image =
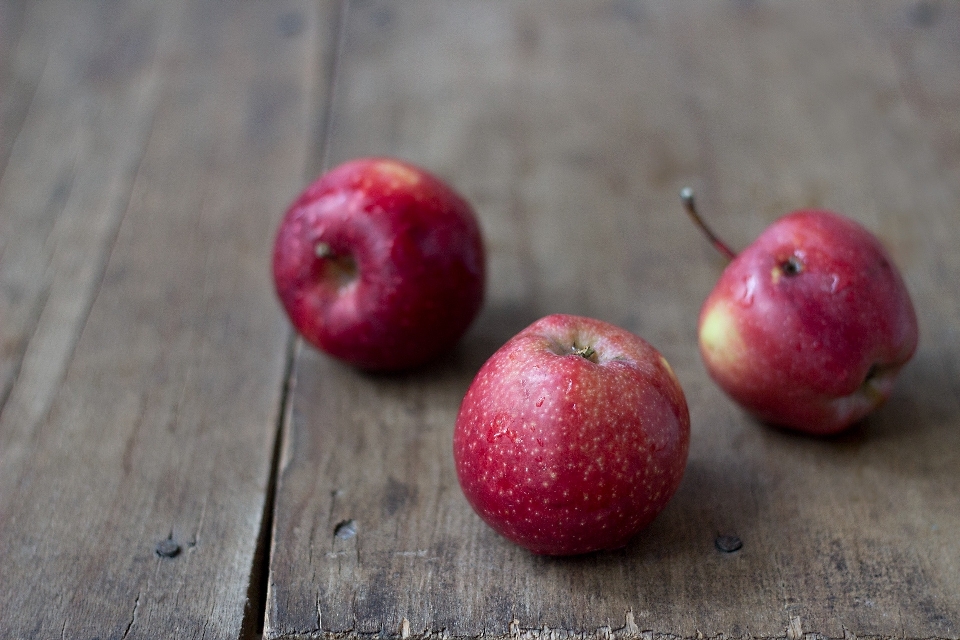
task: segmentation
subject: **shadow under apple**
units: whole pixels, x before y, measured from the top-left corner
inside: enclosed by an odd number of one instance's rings
[[[944,471],[956,468],[956,451],[960,450],[960,431],[955,426],[960,420],[960,374],[955,353],[949,349],[936,350],[922,347],[901,372],[891,397],[875,411],[843,432],[828,436],[812,436],[757,423],[757,428],[762,430],[767,454],[797,459],[808,458],[817,465],[839,469],[865,467],[879,468],[888,473],[911,476],[930,474],[935,468]]]

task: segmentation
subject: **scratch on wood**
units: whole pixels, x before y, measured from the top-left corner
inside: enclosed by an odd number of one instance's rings
[[[209,494],[204,496],[200,511],[200,513],[195,531],[193,533],[192,538],[187,544],[188,548],[191,550],[197,545],[201,538],[201,533],[203,529],[209,500]]]
[[[36,336],[41,315],[48,302],[50,294],[50,286],[48,285],[41,290],[38,301],[34,306],[29,317],[29,325],[33,327],[30,337],[22,341],[15,355],[12,374],[0,393],[0,416],[4,412],[22,373],[29,346]],[[0,246],[0,256],[4,250]]]
[[[790,621],[786,631],[786,636],[787,640],[803,640],[802,620],[798,617],[793,617]]]
[[[634,637],[639,636],[640,630],[638,626],[636,626],[633,609],[626,611],[625,618],[625,624],[621,631],[623,636],[630,637]]]
[[[321,599],[321,594],[318,592],[316,596],[316,613],[317,611],[316,620],[316,625],[317,631],[322,631],[322,622]]]

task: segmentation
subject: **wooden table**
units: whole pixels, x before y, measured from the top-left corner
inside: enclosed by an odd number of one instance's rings
[[[202,0],[3,0],[0,17],[0,638],[492,637],[553,640],[565,638],[960,638],[960,3],[947,0],[895,2],[416,0],[209,2]],[[537,558],[498,537],[475,516],[460,493],[452,466],[451,431],[460,399],[478,367],[503,341],[533,320],[554,311],[596,316],[634,330],[666,354],[686,390],[693,420],[691,456],[682,487],[664,513],[625,550],[571,559]],[[778,432],[749,419],[709,381],[696,350],[696,315],[724,264],[681,211],[676,192],[687,183],[696,188],[705,214],[730,244],[743,248],[776,216],[814,204],[842,211],[876,232],[902,269],[920,314],[921,344],[888,405],[842,438],[818,439]],[[391,376],[361,374],[297,342],[274,297],[269,268],[272,233],[287,204],[321,169],[371,153],[404,157],[445,177],[475,205],[487,240],[490,282],[485,310],[455,351],[425,369]],[[739,536],[743,549],[724,554],[714,544],[718,534]]]

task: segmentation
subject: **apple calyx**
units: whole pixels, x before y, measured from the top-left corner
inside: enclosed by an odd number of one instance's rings
[[[711,243],[728,261],[732,261],[737,255],[729,246],[720,239],[706,223],[698,213],[692,188],[688,187],[684,187],[680,192],[680,197],[685,209],[690,217],[707,237]]]
[[[331,245],[324,241],[318,241],[313,252],[323,265],[323,270],[325,277],[335,282],[338,288],[344,288],[357,278],[359,271],[355,258],[350,254],[340,254],[334,251]]]
[[[804,270],[804,266],[800,259],[796,256],[791,256],[781,264],[780,267],[782,274],[788,277],[792,277],[800,274]]]

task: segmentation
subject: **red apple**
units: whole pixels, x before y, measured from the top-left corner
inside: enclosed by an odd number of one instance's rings
[[[684,394],[668,363],[650,344],[626,330],[598,320],[568,315],[552,315],[537,321],[508,341],[482,366],[464,397],[455,426],[454,457],[459,481],[467,500],[484,521],[505,537],[537,554],[569,555],[622,547],[662,510],[679,485],[688,455],[690,423]]]
[[[290,207],[278,228],[273,257],[273,270],[277,293],[296,330],[310,343],[329,354],[366,370],[396,370],[420,365],[452,346],[463,334],[482,306],[485,284],[485,258],[480,230],[470,205],[442,181],[419,167],[390,158],[363,158],[344,163],[325,174],[307,188]]]
[[[884,247],[869,231],[853,220],[828,211],[794,211],[771,225],[748,247],[736,255],[708,231],[713,243],[732,259],[701,309],[698,332],[701,355],[712,378],[737,402],[764,422],[812,434],[834,434],[859,421],[890,396],[896,375],[916,350],[918,335],[917,318],[904,281]],[[697,219],[690,191],[682,193],[689,212]]]

